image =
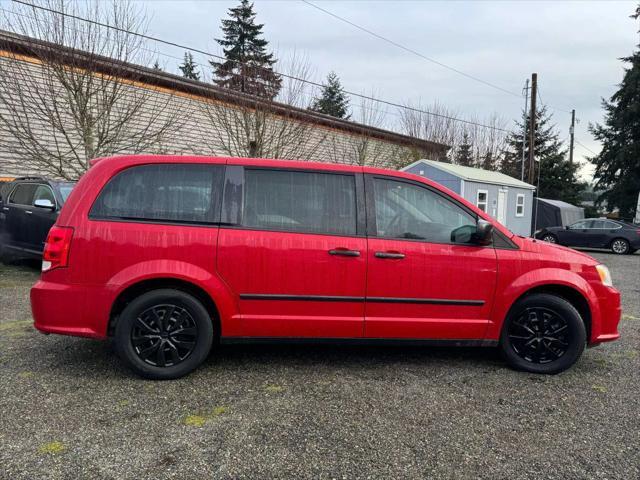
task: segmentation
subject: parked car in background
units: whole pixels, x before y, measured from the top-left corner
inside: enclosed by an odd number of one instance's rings
[[[548,242],[573,247],[607,248],[617,254],[631,254],[640,249],[640,226],[617,220],[605,219],[583,219],[565,227],[549,227],[541,229],[536,232],[535,237]]]
[[[515,235],[476,206],[434,182],[416,175],[367,167],[275,160],[166,156],[127,156],[98,160],[80,180],[47,238],[41,277],[30,292],[35,327],[42,332],[100,338],[114,337],[117,353],[137,374],[163,380],[184,375],[202,363],[215,343],[309,341],[498,346],[512,367],[538,373],[556,373],[572,366],[588,345],[615,340],[621,312],[619,292],[614,288],[607,268],[586,254]]]
[[[41,258],[47,234],[57,219],[61,209],[74,186],[73,182],[58,181],[37,177],[21,177],[5,184],[0,187],[0,252],[3,257],[26,257]]]

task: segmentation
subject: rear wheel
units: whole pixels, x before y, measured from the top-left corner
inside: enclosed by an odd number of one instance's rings
[[[612,241],[610,247],[613,253],[622,255],[626,254],[630,252],[630,246],[628,241],[622,238],[617,238]]]
[[[586,331],[584,323],[578,311],[566,300],[558,296],[547,294],[533,294],[518,301],[511,310],[504,324],[500,342],[503,355],[509,364],[514,368],[535,373],[553,374],[561,372],[572,366],[580,357],[585,347],[586,339]]]
[[[551,234],[545,234],[542,238],[543,241],[550,243],[557,243],[557,238],[555,235]]]
[[[213,323],[207,311],[197,299],[182,291],[170,289],[163,289],[145,293],[130,302],[119,317],[115,331],[115,344],[118,355],[130,368],[143,377],[154,379],[171,379],[184,376],[199,366],[208,357],[214,338]]]

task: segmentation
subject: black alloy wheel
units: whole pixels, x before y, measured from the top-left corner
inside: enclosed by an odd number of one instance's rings
[[[185,360],[194,350],[198,334],[197,326],[190,313],[186,309],[174,304],[161,304],[150,307],[138,316],[131,331],[131,342],[136,353],[144,362],[154,366],[163,367],[176,365]]]
[[[201,302],[186,292],[172,289],[161,289],[147,292],[132,300],[124,309],[117,320],[114,337],[116,350],[121,359],[134,371],[144,377],[154,379],[174,379],[185,375],[199,366],[207,357],[212,347],[214,336],[214,323],[210,315]]]
[[[533,363],[544,364],[556,360],[566,353],[569,343],[567,321],[554,311],[543,307],[526,308],[517,318],[510,322],[508,336],[514,350],[521,358]]]
[[[511,309],[504,323],[500,340],[500,347],[507,362],[514,368],[535,373],[554,374],[568,369],[579,359],[586,345],[586,331],[585,324],[580,314],[572,304],[562,297],[548,293],[535,293],[526,296],[516,302]]]

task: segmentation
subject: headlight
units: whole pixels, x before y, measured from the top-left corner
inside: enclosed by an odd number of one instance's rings
[[[600,264],[595,267],[599,275],[602,282],[605,286],[613,287],[612,278],[609,269],[604,265]]]

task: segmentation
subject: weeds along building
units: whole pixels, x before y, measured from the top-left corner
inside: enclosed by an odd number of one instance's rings
[[[156,153],[262,157],[306,160],[398,168],[420,158],[444,158],[448,146],[407,136],[383,129],[335,118],[297,107],[301,102],[294,97],[296,86],[290,86],[291,92],[283,92],[286,102],[270,101],[130,63],[6,32],[0,30],[0,177],[38,175],[75,179],[85,172],[89,158],[128,153]]]

